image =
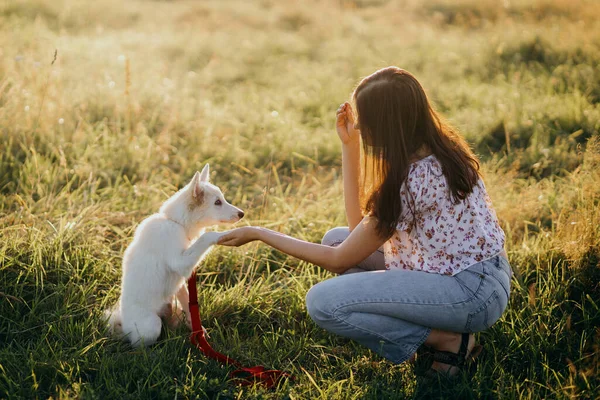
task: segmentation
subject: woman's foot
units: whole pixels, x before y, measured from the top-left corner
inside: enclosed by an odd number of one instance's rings
[[[442,351],[451,353],[455,354],[459,354],[461,343],[461,334],[456,334],[446,342],[442,343],[438,348],[435,348],[436,351]],[[448,376],[453,376],[457,374],[460,370],[459,366],[456,366],[438,361],[434,361],[431,368],[436,371],[444,374]],[[466,350],[465,361],[470,356],[473,349],[475,345],[475,339],[473,333],[468,336],[467,352]]]
[[[475,339],[473,334],[463,334],[454,332],[442,331],[433,329],[424,345],[431,347],[434,351],[433,355],[434,361],[431,368],[434,372],[449,376],[454,376],[460,371],[460,367],[466,362],[478,355],[481,350],[480,345],[476,350],[476,354],[474,354],[475,344]]]

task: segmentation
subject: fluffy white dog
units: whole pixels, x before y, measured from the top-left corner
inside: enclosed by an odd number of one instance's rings
[[[190,318],[187,306],[189,298],[186,282],[195,267],[224,233],[212,232],[203,233],[205,227],[221,223],[231,223],[240,220],[244,215],[243,211],[228,203],[219,188],[209,183],[209,167],[207,163],[201,173],[196,172],[191,182],[165,202],[158,213],[146,218],[137,228],[133,240],[124,253],[122,269],[122,292],[118,303],[113,309],[105,311],[111,333],[123,336],[135,346],[154,344],[161,333],[161,318],[172,318],[172,303],[181,316],[182,304],[189,325]]]

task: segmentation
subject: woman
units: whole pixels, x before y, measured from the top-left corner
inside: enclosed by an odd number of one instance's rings
[[[336,129],[341,140],[345,206],[349,228],[334,228],[326,234],[321,245],[305,242],[264,228],[246,227],[233,230],[219,241],[220,245],[239,246],[257,239],[281,251],[341,275],[315,285],[306,295],[307,309],[312,319],[326,330],[355,340],[397,364],[408,360],[422,344],[432,348],[434,360],[430,373],[452,375],[480,351],[471,333],[487,329],[500,318],[508,303],[512,272],[504,251],[504,237],[479,172],[479,163],[463,139],[435,113],[418,81],[408,72],[396,67],[389,67],[377,71],[360,82],[352,96],[357,111],[356,122],[350,103],[344,103],[337,111]],[[374,172],[374,186],[368,191],[360,177],[360,141],[362,137],[366,165]],[[361,208],[360,190],[366,191],[366,204]]]

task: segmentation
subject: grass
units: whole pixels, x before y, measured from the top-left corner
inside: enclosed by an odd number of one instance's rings
[[[600,299],[600,72],[600,10],[593,1],[539,0],[500,2],[490,0],[370,1],[161,1],[97,2],[20,0],[0,5],[0,333],[0,398],[42,398],[403,399],[408,398],[595,399],[599,394]],[[487,348],[472,377],[463,377],[455,384],[422,385],[409,365],[393,365],[350,341],[330,335],[316,326],[305,312],[304,297],[310,286],[332,275],[256,243],[239,249],[216,248],[199,270],[200,307],[214,347],[248,365],[259,364],[292,372],[297,379],[270,391],[260,387],[238,388],[226,380],[229,369],[204,358],[188,342],[186,329],[166,330],[160,343],[139,351],[108,337],[101,323],[102,311],[118,299],[121,258],[137,224],[207,162],[230,201],[247,211],[247,223],[269,227],[315,242],[330,228],[345,224],[340,177],[341,151],[333,128],[334,112],[361,77],[387,65],[400,65],[417,75],[436,105],[465,136],[482,159],[485,181],[507,236],[507,250],[515,272],[510,307],[499,322],[477,337]]]

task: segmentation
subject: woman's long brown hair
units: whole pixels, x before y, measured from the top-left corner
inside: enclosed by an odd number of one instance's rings
[[[401,185],[407,178],[411,160],[420,149],[427,148],[435,155],[441,164],[449,186],[450,193],[454,201],[464,200],[479,180],[479,163],[466,142],[453,128],[444,122],[431,106],[422,87],[412,74],[397,67],[388,67],[375,72],[362,80],[356,88],[353,95],[366,160],[371,159],[371,167],[374,174],[375,184],[367,197],[364,211],[378,219],[376,230],[381,236],[390,237],[395,231],[402,212],[400,196]]]

